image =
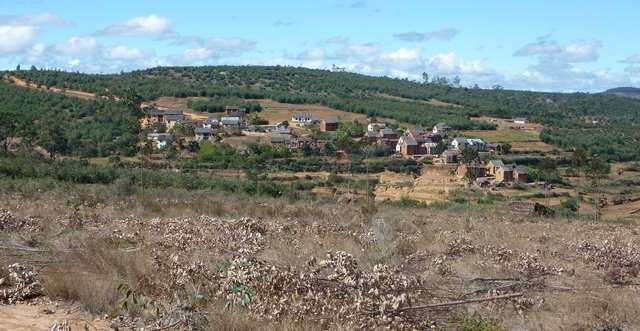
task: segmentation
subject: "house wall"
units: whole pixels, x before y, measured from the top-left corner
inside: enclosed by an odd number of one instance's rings
[[[320,129],[322,132],[335,131],[339,128],[339,123],[327,123],[323,121],[322,120],[320,127]]]
[[[508,182],[512,182],[513,180],[513,171],[505,171],[499,168],[495,175],[497,181]]]
[[[417,152],[417,147],[418,146],[414,145],[403,144],[401,148],[401,153],[404,155],[415,155]]]

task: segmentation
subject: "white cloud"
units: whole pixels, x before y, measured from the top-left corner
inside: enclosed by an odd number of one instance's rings
[[[88,56],[93,54],[97,51],[99,47],[96,39],[92,37],[87,37],[76,36],[69,38],[66,42],[58,44],[54,47],[54,51],[60,54],[71,56]]]
[[[27,26],[40,26],[49,25],[62,26],[66,26],[70,24],[69,22],[54,14],[45,12],[46,13],[41,13],[25,15],[21,16],[10,15],[6,15],[0,16],[0,25]]]
[[[582,62],[591,62],[595,61],[599,59],[599,51],[602,46],[602,43],[598,41],[591,41],[587,42],[574,42],[569,44],[564,47],[564,51],[567,57],[568,61],[573,63]]]
[[[0,25],[0,55],[5,54],[10,54],[23,52],[31,46],[37,34],[37,28],[33,26],[22,26]]]
[[[438,74],[442,75],[453,74],[455,73],[455,61],[456,55],[452,51],[448,53],[443,53],[432,56],[427,60],[428,65]]]
[[[152,14],[151,15],[135,17],[127,21],[111,25],[99,32],[99,34],[106,35],[135,36],[142,36],[147,35],[160,36],[171,33],[171,22],[168,18]]]
[[[536,57],[550,61],[556,61],[569,63],[592,62],[599,60],[599,51],[602,47],[602,43],[596,40],[592,41],[578,41],[563,45],[554,40],[550,40],[548,35],[540,38],[535,42],[527,44],[516,51],[513,56],[526,57]]]
[[[202,47],[197,48],[192,48],[184,50],[182,54],[180,55],[178,59],[181,63],[188,64],[195,64],[199,63],[203,61],[209,60],[214,57],[215,53],[214,50]]]
[[[449,41],[456,37],[460,32],[458,29],[450,28],[446,28],[434,31],[426,32],[416,32],[414,31],[394,34],[394,38],[402,40],[408,42],[423,42],[431,40]]]
[[[397,50],[389,53],[385,53],[381,55],[382,59],[394,61],[413,61],[417,60],[420,56],[420,51],[416,49],[401,48]]]
[[[235,54],[247,51],[255,48],[257,42],[240,38],[231,38],[213,37],[208,38],[199,39],[198,44],[217,53],[222,54]]]
[[[105,52],[105,58],[113,60],[141,60],[147,56],[146,52],[145,52],[138,48],[123,45],[119,45],[114,47],[106,49]]]

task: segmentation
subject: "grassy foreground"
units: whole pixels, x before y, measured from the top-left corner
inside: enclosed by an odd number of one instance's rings
[[[565,219],[546,219],[515,216],[496,208],[473,207],[452,209],[353,204],[223,194],[207,190],[191,191],[171,188],[122,191],[115,185],[77,185],[18,179],[0,191],[1,225],[0,277],[7,272],[4,267],[16,262],[34,267],[45,297],[78,303],[87,312],[104,317],[124,329],[128,326],[167,327],[219,330],[271,329],[276,330],[385,328],[400,329],[427,328],[463,330],[546,329],[594,330],[634,329],[640,327],[640,302],[636,293],[640,264],[637,223],[595,223]]]

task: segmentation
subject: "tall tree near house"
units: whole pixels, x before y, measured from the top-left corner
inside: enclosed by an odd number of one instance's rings
[[[583,170],[587,162],[587,156],[586,152],[583,148],[579,147],[573,151],[572,158],[572,164],[575,169],[578,179],[575,189],[576,189],[576,213],[578,218],[580,215],[580,203],[581,199],[580,184],[580,178],[582,175]]]
[[[477,150],[473,148],[464,148],[462,152],[462,161],[466,164],[470,164],[479,159],[479,154]]]
[[[597,222],[601,217],[601,208],[600,204],[601,196],[601,189],[600,185],[603,177],[609,173],[609,165],[605,162],[603,158],[597,155],[592,156],[594,157],[589,158],[586,164],[585,172],[591,183],[591,188],[595,195],[594,202],[595,213],[594,217]]]

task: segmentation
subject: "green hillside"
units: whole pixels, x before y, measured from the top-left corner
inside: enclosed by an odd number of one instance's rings
[[[616,160],[640,159],[640,151],[637,147],[640,140],[640,100],[605,94],[567,93],[543,93],[523,91],[455,87],[445,82],[423,84],[407,80],[368,76],[351,73],[288,67],[240,66],[215,66],[211,67],[162,67],[119,74],[101,75],[35,70],[8,73],[42,85],[83,90],[105,95],[125,96],[133,89],[147,101],[162,96],[189,97],[236,97],[248,99],[270,98],[282,102],[304,104],[320,104],[347,111],[389,118],[418,125],[429,126],[441,121],[449,122],[455,129],[492,129],[493,125],[471,121],[469,117],[482,115],[506,118],[525,116],[546,126],[541,135],[544,141],[565,148],[583,147],[594,153]],[[439,100],[437,104],[424,101]]]

